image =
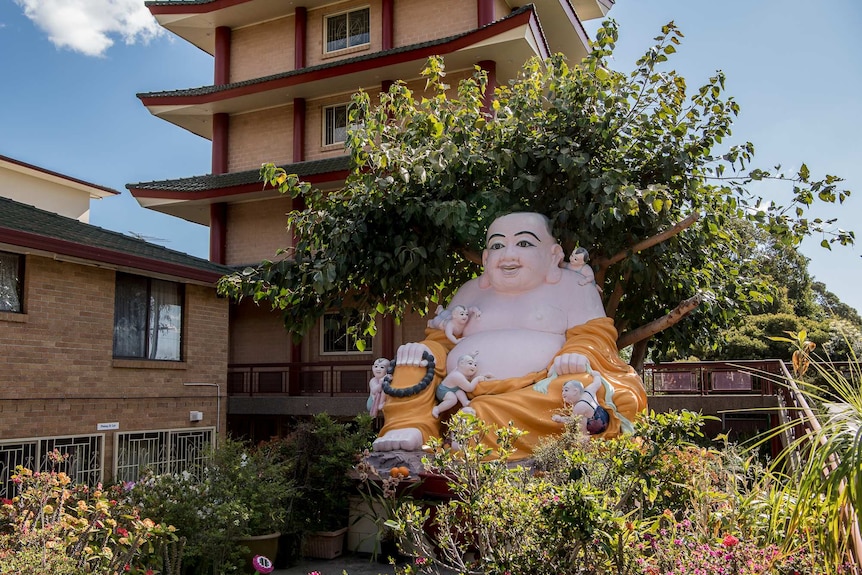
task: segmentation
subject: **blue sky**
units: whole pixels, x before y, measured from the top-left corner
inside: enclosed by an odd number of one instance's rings
[[[123,192],[121,196],[92,203],[91,223],[105,228],[144,235],[171,248],[207,257],[208,229],[140,208],[124,188],[127,183],[183,177],[210,172],[209,142],[150,115],[134,94],[212,84],[212,57],[158,28],[140,0],[0,0],[0,154]],[[733,129],[733,142],[753,141],[757,149],[756,164],[768,167],[780,163],[792,173],[804,161],[816,176],[828,173],[844,177],[844,187],[855,193],[843,206],[815,211],[821,218],[839,217],[839,226],[858,231],[862,243],[862,168],[858,140],[862,130],[862,114],[856,111],[862,90],[862,6],[855,0],[838,0],[828,3],[779,0],[706,2],[693,0],[619,0],[609,14],[618,22],[620,31],[615,68],[627,70],[669,20],[675,21],[686,37],[669,64],[686,77],[690,89],[703,83],[719,68],[727,74],[727,93],[733,95],[743,110]],[[819,237],[804,243],[801,251],[811,259],[810,272],[845,302],[862,311],[862,264],[859,246],[822,250]],[[784,194],[788,188],[771,186],[761,192]]]

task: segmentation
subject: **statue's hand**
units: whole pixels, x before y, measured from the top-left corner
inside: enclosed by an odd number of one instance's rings
[[[562,375],[584,373],[589,370],[589,364],[588,360],[584,355],[576,353],[565,353],[558,356],[554,359],[553,368],[557,375]]]
[[[422,358],[425,351],[431,354],[431,350],[425,344],[419,343],[408,343],[400,346],[396,353],[396,364],[400,366],[415,366],[426,367],[429,363]]]

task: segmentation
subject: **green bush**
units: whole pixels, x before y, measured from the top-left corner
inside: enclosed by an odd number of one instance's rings
[[[244,548],[239,540],[244,537],[278,532],[284,528],[288,507],[295,494],[290,477],[291,469],[288,462],[273,456],[270,449],[263,447],[253,448],[241,442],[227,439],[212,452],[211,457],[199,466],[181,473],[157,475],[147,474],[136,483],[132,491],[135,500],[147,514],[175,526],[179,535],[187,538],[182,560],[188,571],[196,574],[237,572],[242,568]]]

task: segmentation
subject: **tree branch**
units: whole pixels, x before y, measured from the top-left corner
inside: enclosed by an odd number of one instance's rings
[[[617,281],[612,292],[608,298],[605,308],[605,312],[608,317],[615,317],[618,306],[625,291],[625,286],[631,274],[631,270],[626,270],[622,279]]]
[[[694,212],[673,226],[658,234],[643,240],[635,245],[608,258],[597,258],[595,265],[597,267],[595,274],[597,278],[604,278],[605,270],[612,265],[624,259],[630,253],[636,253],[642,251],[660,243],[680,233],[695,223],[700,217],[700,212]]]
[[[651,322],[621,335],[617,341],[617,345],[618,349],[622,349],[628,346],[650,337],[677,323],[701,304],[704,298],[703,293],[699,293],[694,296],[681,302],[676,308],[666,315]]]
[[[482,260],[481,253],[470,249],[462,248],[458,250],[460,254],[464,259],[468,261],[476,264],[480,266],[482,265]]]

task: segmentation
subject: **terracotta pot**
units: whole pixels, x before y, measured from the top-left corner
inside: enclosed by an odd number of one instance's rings
[[[322,532],[316,532],[308,534],[305,539],[303,547],[303,555],[307,557],[325,559],[331,559],[339,556],[343,553],[345,535],[349,528],[345,527],[336,531]]]

